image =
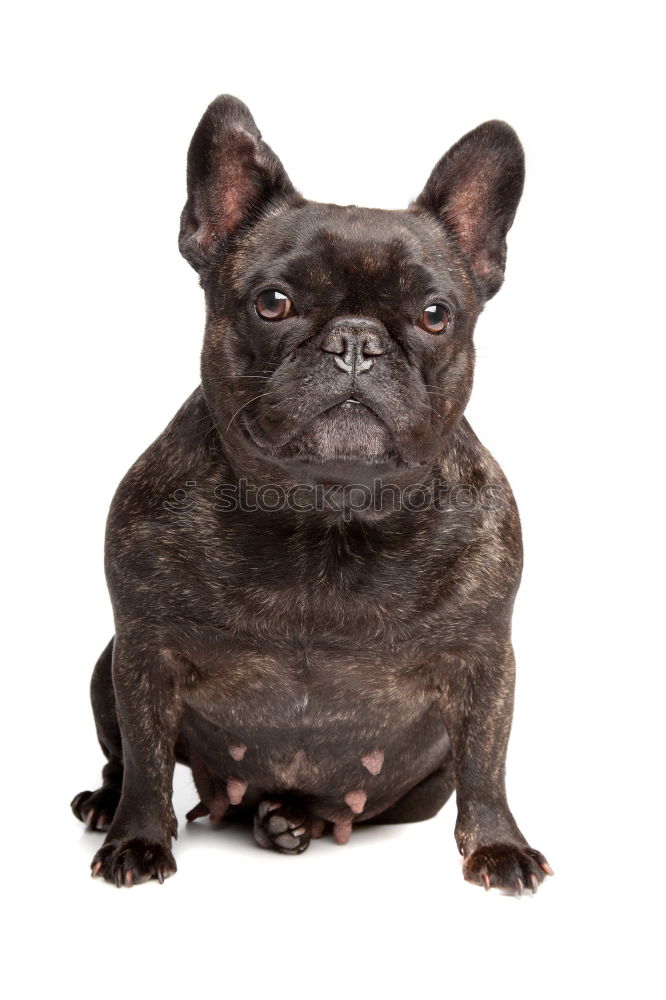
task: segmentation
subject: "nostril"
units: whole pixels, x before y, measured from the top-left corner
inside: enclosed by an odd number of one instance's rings
[[[338,368],[346,374],[350,374],[354,377],[359,374],[369,371],[374,365],[374,358],[385,353],[384,339],[364,322],[362,328],[358,322],[346,321],[327,331],[321,343],[321,350],[334,356],[334,361]]]
[[[361,349],[363,354],[367,357],[379,356],[385,352],[380,339],[376,334],[369,334],[364,337]]]
[[[331,331],[321,345],[323,351],[331,354],[342,355],[346,354],[348,349],[348,339],[346,335],[336,331]]]

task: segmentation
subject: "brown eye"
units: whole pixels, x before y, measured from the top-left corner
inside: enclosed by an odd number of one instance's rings
[[[444,303],[434,303],[425,309],[420,318],[419,325],[427,332],[431,334],[440,334],[445,332],[449,326],[452,318],[452,314],[450,308]]]
[[[292,314],[293,310],[293,305],[290,299],[285,295],[276,289],[270,289],[261,293],[255,304],[255,308],[258,315],[264,319],[274,321],[281,320]]]

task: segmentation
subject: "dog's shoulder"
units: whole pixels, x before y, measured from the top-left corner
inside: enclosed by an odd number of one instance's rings
[[[220,459],[219,439],[200,385],[185,402],[167,426],[131,466],[119,485],[111,505],[111,519],[129,519],[161,510],[175,491],[205,472]]]
[[[523,553],[520,521],[517,504],[509,483],[498,462],[475,434],[467,420],[464,418],[456,429],[449,445],[438,461],[439,474],[446,489],[446,500],[449,509],[454,511],[467,527],[471,544],[480,551],[485,574],[493,565],[504,585],[512,589],[518,585],[522,569]],[[442,521],[442,530],[446,530],[446,522]]]
[[[199,386],[186,401],[163,431],[133,464],[118,486],[110,507],[106,533],[106,564],[109,581],[119,572],[128,576],[133,564],[152,571],[161,558],[174,554],[178,546],[187,547],[192,538],[199,534],[198,526],[201,516],[200,496],[203,484],[209,482],[216,472],[224,476],[224,461],[218,434]]]

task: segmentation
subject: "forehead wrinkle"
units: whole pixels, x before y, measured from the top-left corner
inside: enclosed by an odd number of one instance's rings
[[[302,275],[310,283],[322,283],[323,275],[317,267],[320,262],[312,258],[303,257],[302,251],[295,247],[279,255],[273,256],[258,266],[250,268],[240,267],[237,272],[235,284],[241,295],[249,293],[259,285],[266,282],[282,280],[295,285],[299,284],[298,277]]]
[[[352,245],[348,243],[323,259],[315,253],[289,255],[288,266],[283,272],[287,281],[295,288],[320,289],[324,290],[334,288],[339,291],[362,288],[367,295],[375,294],[383,300],[392,293],[402,298],[427,294],[436,282],[435,276],[428,268],[415,261],[382,253],[383,248],[365,244]]]
[[[346,273],[351,281],[366,278],[369,287],[374,280],[394,281],[400,293],[426,294],[447,289],[441,285],[459,285],[459,268],[455,266],[455,252],[449,257],[450,238],[436,220],[416,216],[407,212],[308,203],[297,208],[279,208],[263,217],[247,236],[247,241],[233,261],[233,284],[241,295],[247,294],[263,282],[282,279],[295,287],[324,288],[339,284]]]
[[[387,217],[392,213],[387,213],[379,222],[390,222],[390,229],[378,223],[373,233],[373,226],[361,226],[360,220],[354,220],[341,226],[328,225],[324,228],[308,233],[301,256],[290,262],[308,276],[327,284],[345,275],[370,281],[374,278],[380,281],[393,281],[404,287],[411,283],[419,285],[432,282],[432,274],[418,262],[424,257],[423,248],[411,231]]]

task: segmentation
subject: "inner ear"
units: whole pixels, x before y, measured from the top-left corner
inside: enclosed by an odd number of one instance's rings
[[[179,244],[181,252],[197,271],[202,272],[229,237],[257,217],[268,203],[281,197],[294,196],[296,192],[278,158],[264,141],[246,105],[231,95],[221,95],[208,107],[195,132],[188,151],[187,176],[187,201],[181,217]]]
[[[422,192],[410,208],[421,207],[434,214],[453,237],[469,265],[485,298],[492,297],[502,284],[506,257],[506,235],[513,221],[522,192],[524,180],[524,154],[516,133],[503,121],[489,121],[467,134],[442,157],[433,170]]]

